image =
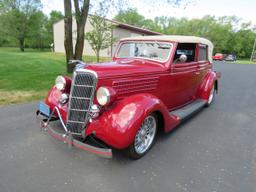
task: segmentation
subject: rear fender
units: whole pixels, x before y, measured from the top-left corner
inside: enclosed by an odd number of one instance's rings
[[[220,74],[215,73],[217,72],[211,71],[209,72],[208,72],[206,76],[205,75],[204,79],[199,87],[197,94],[198,98],[200,98],[206,101],[208,100],[212,87],[216,84],[215,89],[217,93],[218,89],[218,78],[220,78]]]
[[[117,102],[110,108],[101,114],[99,118],[91,122],[88,126],[86,130],[86,135],[94,134],[98,138],[103,141],[107,144],[115,148],[119,149],[123,149],[129,146],[134,140],[136,134],[146,116],[153,112],[159,111],[163,117],[165,131],[168,131],[170,128],[175,126],[179,123],[178,120],[170,116],[167,109],[163,103],[156,97],[150,94],[138,94],[125,98],[122,100]]]

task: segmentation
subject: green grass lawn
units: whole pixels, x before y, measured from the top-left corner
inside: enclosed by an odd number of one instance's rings
[[[0,48],[0,105],[2,105],[14,103],[25,102],[42,99],[45,97],[49,89],[53,86],[56,76],[62,74],[67,74],[66,72],[65,55],[60,53],[54,53],[45,51],[41,52],[36,50],[28,49],[24,52],[20,52],[18,48]],[[91,56],[85,56],[84,59],[87,63],[95,62],[95,57]],[[250,64],[254,64],[248,60],[239,60],[234,63]],[[110,60],[110,58],[102,58],[101,61],[105,61]]]
[[[40,52],[35,50],[29,49],[25,50],[25,52],[20,52],[18,48],[0,48],[0,105],[22,102],[26,102],[41,99],[45,97],[48,91],[54,83],[56,76],[62,74],[66,74],[65,55],[60,53],[44,52]],[[95,57],[89,56],[85,56],[84,59],[87,62],[93,62],[96,60]],[[104,58],[101,60],[109,60],[109,58]]]

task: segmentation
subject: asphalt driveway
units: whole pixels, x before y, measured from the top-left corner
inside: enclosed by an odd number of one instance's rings
[[[152,150],[142,159],[135,161],[130,160],[118,153],[114,153],[114,158],[109,160],[98,157],[76,149],[69,150],[66,145],[41,132],[36,124],[34,114],[36,107],[36,103],[23,104],[3,107],[0,108],[0,192],[57,192],[90,191],[119,192],[140,192],[144,191],[179,192],[187,191],[194,192],[256,192],[256,65],[244,65],[216,63],[215,69],[222,72],[222,78],[220,84],[220,93],[211,107],[205,109],[193,118],[168,135],[161,135]]]

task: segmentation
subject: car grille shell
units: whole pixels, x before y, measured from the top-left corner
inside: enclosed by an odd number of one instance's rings
[[[96,74],[92,71],[87,70],[83,69],[84,70],[75,71],[73,75],[73,78],[71,88],[69,104],[68,111],[67,122],[66,127],[67,125],[67,130],[73,134],[80,135],[85,128],[88,122],[90,115],[89,117],[90,108],[92,104],[94,96],[96,86],[97,82],[97,74]]]

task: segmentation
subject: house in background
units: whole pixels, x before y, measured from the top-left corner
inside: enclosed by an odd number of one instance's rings
[[[140,36],[151,35],[161,35],[161,33],[156,32],[145,29],[130,25],[119,22],[112,20],[108,20],[108,22],[112,22],[115,27],[112,32],[113,37],[118,41],[115,43],[110,47],[104,50],[101,50],[100,55],[100,56],[107,57],[112,57],[116,48],[117,43],[120,39],[128,37]],[[53,28],[54,36],[54,48],[55,52],[65,53],[64,42],[64,19],[54,24]],[[87,40],[85,40],[83,54],[85,55],[89,55],[94,56],[95,54]],[[76,23],[77,22],[73,21],[73,41],[75,47],[76,35]],[[85,33],[91,31],[93,28],[90,23],[88,19],[85,27]],[[87,18],[90,19],[90,16]]]

